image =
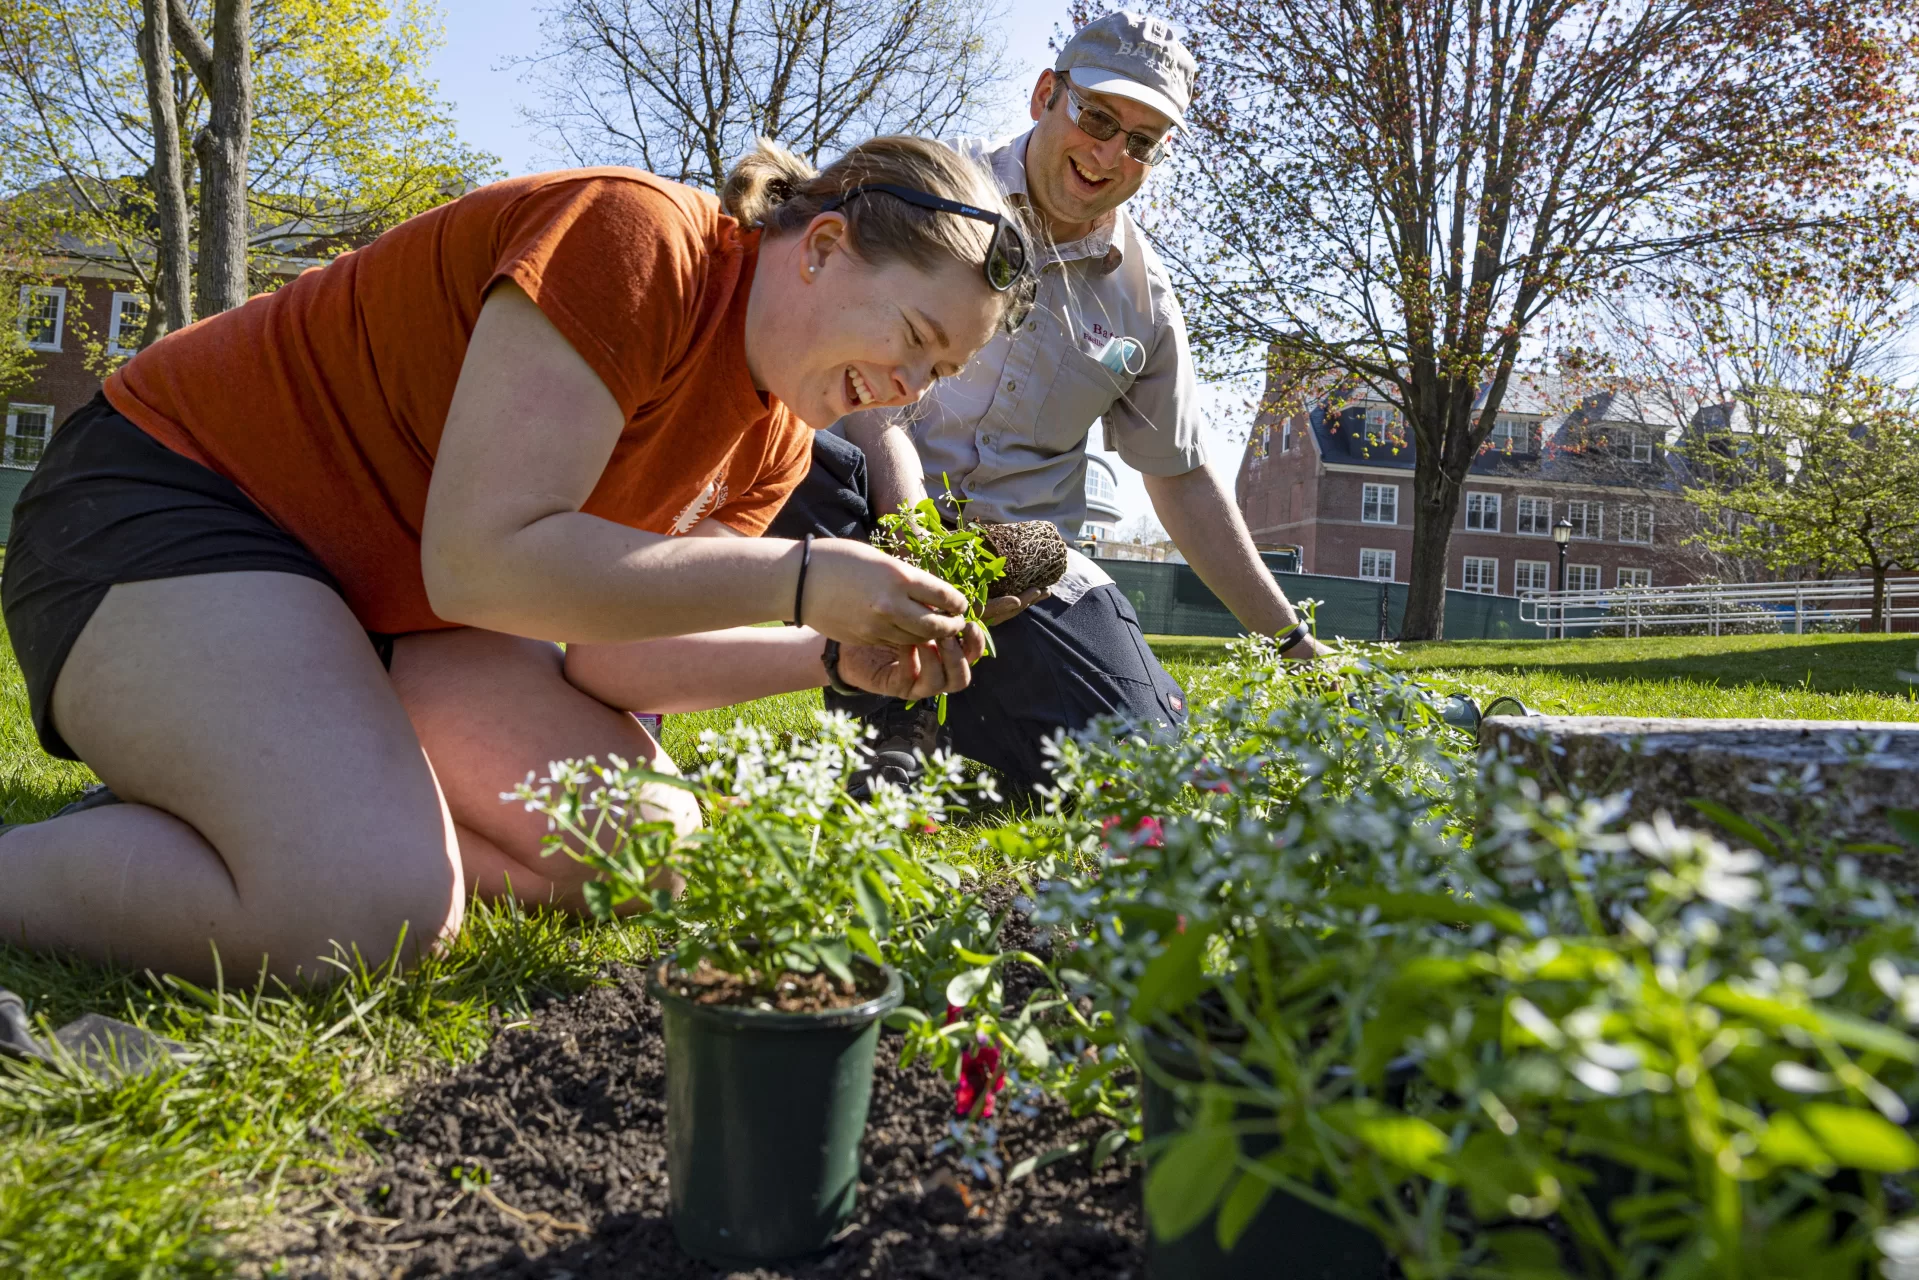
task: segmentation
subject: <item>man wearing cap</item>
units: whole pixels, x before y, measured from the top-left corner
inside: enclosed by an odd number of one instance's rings
[[[1252,633],[1280,636],[1288,658],[1308,659],[1322,651],[1257,554],[1230,492],[1206,464],[1196,377],[1180,308],[1165,269],[1123,207],[1165,154],[1191,100],[1196,63],[1165,21],[1121,10],[1080,28],[1036,83],[1031,99],[1032,130],[1005,142],[959,139],[954,145],[985,163],[1046,234],[1037,304],[1017,333],[996,336],[961,373],[936,383],[914,407],[852,414],[816,437],[814,469],[768,534],[864,536],[877,516],[951,489],[966,502],[966,518],[991,522],[1048,520],[1075,538],[1085,517],[1086,443],[1097,419],[1108,447],[1141,473],[1156,515],[1194,570]],[[944,736],[962,754],[993,767],[1015,790],[1045,781],[1043,738],[1109,713],[1178,727],[1185,720],[1184,694],[1147,649],[1132,604],[1095,563],[1074,551],[1065,577],[1049,590],[990,602],[996,657],[978,666],[971,689],[951,697],[944,735],[930,706],[830,696],[828,702],[879,725],[877,772],[910,775],[914,748],[929,750]]]

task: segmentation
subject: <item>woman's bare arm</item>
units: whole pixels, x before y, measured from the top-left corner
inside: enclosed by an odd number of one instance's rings
[[[600,379],[519,288],[503,283],[490,292],[479,316],[453,397],[431,480],[422,531],[422,568],[429,601],[445,621],[543,639],[571,642],[616,642],[724,628],[785,617],[791,609],[801,556],[799,544],[777,539],[671,538],[641,532],[580,512],[608,462],[624,422],[618,406]],[[960,634],[964,597],[940,580],[848,539],[816,544],[807,584],[806,622],[847,643],[900,645]]]

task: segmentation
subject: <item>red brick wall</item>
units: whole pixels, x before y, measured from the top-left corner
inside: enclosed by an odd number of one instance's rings
[[[27,385],[12,390],[5,399],[12,403],[53,405],[56,425],[84,404],[99,390],[103,379],[87,369],[88,340],[104,345],[109,332],[111,301],[116,288],[113,281],[94,279],[45,282],[68,289],[66,312],[60,335],[61,351],[38,354],[39,363]]]

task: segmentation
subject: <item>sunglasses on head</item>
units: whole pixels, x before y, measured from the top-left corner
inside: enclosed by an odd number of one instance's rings
[[[852,187],[827,200],[821,207],[822,212],[833,212],[859,196],[874,193],[887,194],[917,207],[966,217],[991,224],[994,228],[983,264],[983,274],[990,288],[999,293],[1011,291],[1028,274],[1030,266],[1027,241],[1015,224],[1002,214],[976,207],[913,188],[887,182],[875,182]],[[1030,310],[1030,303],[1015,299],[1010,307],[1006,322],[1008,329],[1016,327]]]
[[[1124,129],[1122,124],[1110,114],[1084,101],[1067,79],[1066,83],[1067,111],[1068,119],[1083,132],[1097,141],[1109,140]],[[1152,165],[1162,161],[1170,149],[1172,132],[1170,128],[1159,137],[1139,132],[1126,132],[1125,154],[1141,164]]]

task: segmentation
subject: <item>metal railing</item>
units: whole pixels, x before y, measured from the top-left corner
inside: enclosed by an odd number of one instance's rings
[[[1569,630],[1620,627],[1633,636],[1648,628],[1706,625],[1715,636],[1730,627],[1754,628],[1799,634],[1834,623],[1869,619],[1872,613],[1872,581],[1857,580],[1757,583],[1711,583],[1669,587],[1618,587],[1610,589],[1520,593],[1519,620],[1561,637]],[[1892,631],[1894,619],[1919,618],[1919,577],[1887,579],[1882,629]]]

